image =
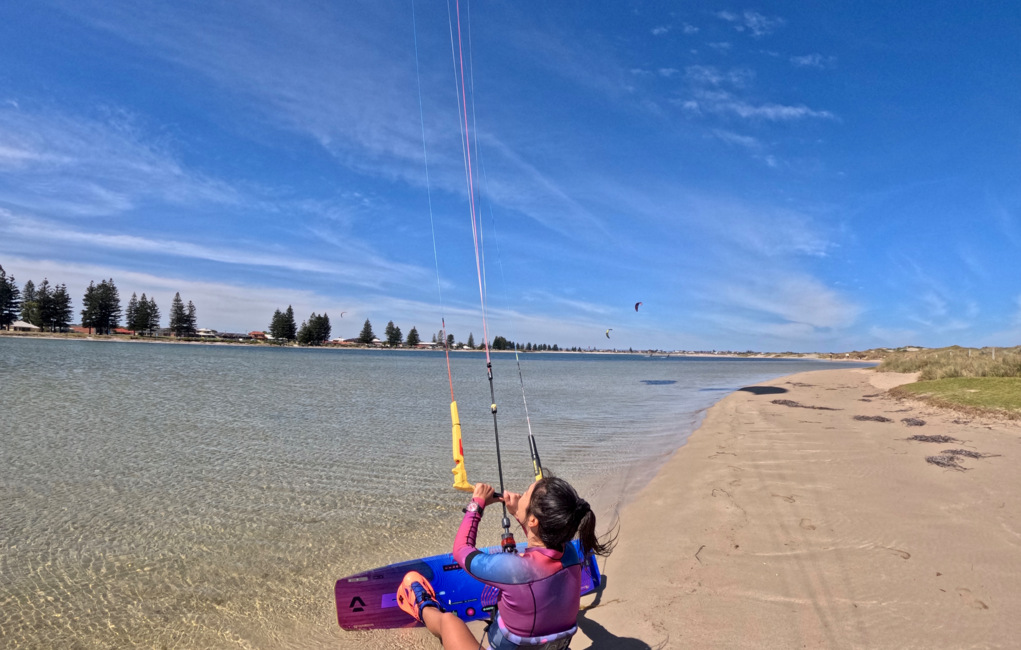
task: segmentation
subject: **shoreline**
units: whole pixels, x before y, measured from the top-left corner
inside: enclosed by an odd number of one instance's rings
[[[1021,610],[1021,520],[1010,500],[1021,487],[1012,459],[1021,451],[1021,424],[967,415],[890,397],[885,390],[914,380],[914,374],[877,373],[864,369],[826,369],[787,376],[735,391],[711,407],[680,453],[675,453],[621,513],[619,544],[602,566],[607,584],[600,595],[583,599],[576,648],[741,647],[1009,647],[1014,641],[1012,613]],[[957,457],[965,471],[946,470],[925,460],[951,447],[989,455],[981,458]],[[958,441],[940,444],[907,440],[912,435],[947,435]],[[914,427],[903,420],[925,421]]]
[[[193,340],[177,340],[165,337],[142,337],[122,335],[92,335],[76,333],[30,332],[17,332],[0,330],[0,336],[15,339],[61,340],[70,341],[134,343],[152,343],[178,345],[201,345],[285,349],[314,349],[338,351],[361,350],[419,352],[442,351],[443,347],[425,348],[410,348],[406,347],[392,348],[385,346],[344,345],[300,346],[296,344],[277,344],[265,341]],[[840,356],[844,353],[774,353],[768,352],[746,353],[722,353],[648,350],[628,351],[613,349],[571,350],[518,350],[518,354],[597,354],[665,358],[671,357],[717,359],[811,360],[847,362],[881,362],[880,358],[864,356],[854,357]],[[483,348],[471,349],[450,349],[451,353],[473,353],[484,352]],[[513,354],[515,350],[497,350],[490,348],[492,354]]]

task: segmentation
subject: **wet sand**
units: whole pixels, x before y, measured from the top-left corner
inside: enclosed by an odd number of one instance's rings
[[[621,515],[620,544],[605,564],[606,586],[597,599],[585,598],[573,649],[634,650],[646,648],[905,648],[1018,647],[1017,616],[1021,611],[1021,493],[1021,424],[976,418],[887,397],[885,390],[914,377],[856,369],[819,371],[789,376],[735,392],[710,409],[701,427]],[[950,448],[993,455],[981,458],[951,457],[963,470],[932,465],[925,459]],[[914,435],[949,436],[961,442],[941,443],[907,440]]]

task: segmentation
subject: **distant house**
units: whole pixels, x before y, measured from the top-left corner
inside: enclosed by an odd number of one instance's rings
[[[131,330],[124,328],[114,328],[111,332],[111,334],[120,335],[124,335],[131,336],[135,334],[135,332]]]
[[[268,340],[268,337],[266,333],[262,331],[252,331],[248,333],[249,338],[256,340]]]
[[[205,338],[216,338],[219,336],[217,331],[211,329],[201,328],[196,331],[197,336]]]
[[[439,343],[426,341],[420,341],[416,346],[416,348],[423,349],[431,349],[436,347]]]
[[[75,326],[70,326],[69,331],[76,333],[85,334],[91,334],[92,332],[91,328],[88,328],[80,326],[74,325]]]
[[[223,339],[232,340],[248,340],[252,338],[249,334],[241,333],[232,333],[229,332],[225,333],[219,333],[219,337]]]
[[[41,328],[30,323],[21,320],[16,320],[10,326],[11,331],[33,332],[38,332]]]

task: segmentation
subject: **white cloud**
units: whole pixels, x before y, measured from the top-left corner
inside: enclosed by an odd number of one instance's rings
[[[239,204],[238,192],[225,183],[186,171],[166,149],[147,137],[130,116],[113,112],[99,118],[88,118],[47,111],[31,113],[24,109],[0,108],[0,164],[5,173],[0,179],[0,198],[7,203],[68,216],[123,214],[148,198],[180,204]]]
[[[763,315],[778,317],[789,323],[806,325],[816,329],[837,329],[849,327],[853,324],[861,310],[858,306],[811,276],[800,274],[782,274],[761,272],[756,275],[742,278],[738,281],[719,287],[719,299],[728,305],[729,309],[746,310]]]
[[[62,226],[53,222],[16,216],[9,211],[0,209],[0,223],[10,238],[19,237],[50,249],[60,249],[69,245],[90,250],[101,249],[113,251],[217,262],[225,264],[285,270],[302,273],[308,272],[334,276],[341,282],[354,286],[379,287],[386,284],[418,283],[425,280],[432,273],[428,270],[389,261],[362,250],[356,258],[347,262],[318,260],[308,255],[287,255],[279,251],[257,250],[198,244],[178,239],[162,239],[124,234],[109,234],[79,230]]]
[[[700,28],[684,22],[683,27],[683,33],[687,35],[691,35],[699,32]]]
[[[759,140],[753,137],[735,133],[722,129],[713,129],[713,135],[724,142],[755,150],[761,147]]]
[[[745,87],[754,77],[754,72],[746,69],[734,69],[723,71],[716,66],[698,65],[693,65],[685,68],[685,79],[694,85],[705,86],[718,86],[726,84],[739,88]]]
[[[674,68],[658,68],[658,74],[663,77],[670,78],[676,76],[680,71]]]
[[[755,11],[747,10],[740,15],[729,11],[721,11],[716,13],[716,17],[733,24],[735,30],[742,32],[747,31],[757,38],[771,33],[786,23],[783,18],[775,17],[768,17]]]
[[[658,36],[663,35],[669,32],[671,28],[668,24],[663,26],[658,26],[652,29],[652,34]]]
[[[687,108],[692,108],[701,113],[732,114],[748,119],[758,119],[770,121],[791,121],[805,119],[818,119],[835,120],[836,116],[831,112],[824,110],[815,110],[803,105],[792,106],[770,103],[754,105],[734,97],[729,93],[722,91],[697,91],[694,100],[690,100],[683,105]]]
[[[809,67],[821,69],[829,67],[833,64],[834,57],[825,57],[820,54],[811,54],[802,56],[793,56],[789,59],[792,64],[798,67]]]

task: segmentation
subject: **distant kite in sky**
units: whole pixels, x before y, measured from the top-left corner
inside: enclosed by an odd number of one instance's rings
[[[342,311],[340,315],[340,316],[342,319],[345,312],[346,314],[346,311]]]
[[[639,310],[639,306],[643,304],[642,302],[636,302],[634,307],[636,312]]]
[[[610,338],[610,331],[612,331],[612,328],[606,330],[605,334],[607,338]]]

